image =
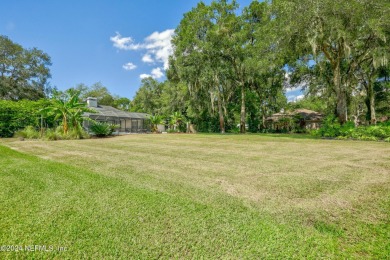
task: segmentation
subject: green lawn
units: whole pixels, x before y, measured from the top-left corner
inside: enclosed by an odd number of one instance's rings
[[[11,247],[1,249],[0,258],[66,258],[118,259],[139,258],[279,258],[358,258],[389,259],[390,253],[390,143],[306,139],[260,135],[169,135],[133,135],[103,139],[46,142],[9,139],[0,140],[0,245],[22,246],[23,251],[13,252]],[[27,246],[53,246],[53,251],[27,251]],[[62,246],[66,251],[56,249]]]

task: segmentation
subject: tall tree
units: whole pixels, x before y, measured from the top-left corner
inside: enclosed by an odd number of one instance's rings
[[[220,61],[215,55],[215,48],[210,38],[210,32],[213,28],[213,24],[211,20],[212,14],[210,7],[201,2],[189,12],[185,14],[178,28],[172,42],[174,46],[174,57],[170,60],[171,66],[171,71],[174,70],[178,78],[187,85],[191,96],[199,104],[204,103],[205,99],[197,97],[202,96],[208,96],[205,100],[210,100],[210,106],[212,114],[215,111],[213,102],[217,101],[220,126],[220,132],[225,133],[224,118],[220,93],[218,72]],[[170,72],[168,74],[173,74]]]
[[[243,30],[241,30],[245,51],[245,56],[244,65],[246,69],[245,81],[251,91],[255,92],[258,98],[258,110],[262,128],[266,128],[265,121],[266,117],[270,114],[278,111],[286,102],[283,90],[283,85],[284,77],[286,72],[283,68],[285,63],[285,59],[284,50],[279,47],[278,40],[278,33],[273,30],[273,24],[275,21],[272,16],[270,5],[265,2],[261,2],[253,1],[248,7],[244,8],[242,16],[243,22]]]
[[[179,26],[176,30],[176,35],[173,40],[173,44],[175,48],[174,57],[171,62],[180,80],[188,84],[193,99],[200,95],[206,96],[209,101],[209,107],[212,115],[216,111],[219,118],[219,125],[221,133],[225,133],[225,118],[228,113],[227,104],[232,95],[232,84],[234,72],[232,65],[235,57],[235,52],[231,51],[233,41],[232,34],[239,30],[235,13],[238,6],[235,1],[230,2],[222,1],[213,1],[209,7],[202,2],[195,8],[185,15]],[[200,103],[204,103],[204,99],[198,99]]]
[[[115,99],[114,97],[107,88],[100,82],[96,82],[98,83],[95,83],[89,87],[83,84],[79,84],[76,88],[76,89],[81,91],[80,98],[85,99],[89,97],[93,97],[97,98],[98,102],[98,104],[103,105],[114,106],[115,104]]]
[[[131,107],[131,111],[148,113],[153,115],[157,114],[161,114],[162,110],[161,101],[161,96],[163,84],[152,78],[148,77],[149,78],[142,79],[141,85],[132,101]]]
[[[372,51],[381,41],[386,43],[386,37],[383,31],[389,20],[389,2],[384,0],[353,0],[347,1],[317,0],[274,0],[275,16],[279,23],[278,30],[283,31],[284,36],[281,40],[291,49],[292,57],[314,54],[320,65],[322,60],[330,63],[332,75],[332,86],[336,96],[336,110],[340,123],[346,122],[348,114],[348,98],[351,94],[353,75],[358,66]]]
[[[48,80],[50,77],[50,72],[49,67],[51,63],[49,55],[36,48],[29,49],[25,49],[20,45],[11,41],[8,37],[0,35],[0,99],[17,100],[23,99],[36,100],[45,97],[45,93],[48,88]]]

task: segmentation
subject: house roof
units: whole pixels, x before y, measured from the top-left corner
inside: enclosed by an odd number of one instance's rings
[[[293,112],[293,113],[301,115],[304,119],[311,120],[321,120],[323,119],[323,115],[322,114],[315,111],[310,110],[306,109],[298,109]]]
[[[96,113],[84,113],[84,116],[91,117],[99,118],[100,117],[110,117],[132,119],[149,119],[150,115],[145,113],[129,112],[120,110],[110,106],[98,105],[100,106],[94,107],[89,107],[92,109],[96,111]]]
[[[288,117],[292,117],[298,115],[300,115],[303,119],[307,120],[316,121],[320,121],[323,119],[323,115],[322,114],[315,111],[310,110],[306,109],[297,109],[291,112],[281,113],[276,113],[269,117],[267,117],[267,121],[277,121],[282,118]]]

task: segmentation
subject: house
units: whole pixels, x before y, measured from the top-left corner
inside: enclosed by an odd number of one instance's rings
[[[320,126],[324,117],[321,113],[314,111],[306,109],[297,109],[291,112],[284,112],[276,113],[266,119],[266,123],[268,128],[275,130],[280,130],[285,129],[290,130],[292,123],[298,126],[302,129],[316,129],[320,128]]]
[[[139,113],[123,111],[110,106],[98,105],[97,98],[87,97],[87,107],[95,111],[94,112],[84,113],[84,117],[91,119],[98,122],[105,122],[111,124],[119,125],[118,132],[129,133],[141,133],[150,132],[150,124],[149,115],[145,113]],[[88,129],[92,122],[89,120],[84,120],[83,125],[84,129]]]

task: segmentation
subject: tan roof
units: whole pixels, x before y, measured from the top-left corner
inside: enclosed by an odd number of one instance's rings
[[[276,113],[269,117],[267,117],[267,120],[270,121],[277,121],[282,118],[288,117],[292,117],[298,115],[299,115],[304,119],[306,120],[319,121],[323,119],[323,115],[322,114],[315,111],[310,110],[306,109],[295,109],[297,110],[287,112],[285,113]]]

